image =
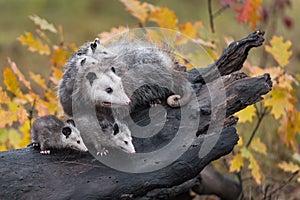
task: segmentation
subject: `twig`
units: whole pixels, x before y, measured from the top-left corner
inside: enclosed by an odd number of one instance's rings
[[[221,12],[223,12],[228,8],[231,6],[227,5],[223,7],[222,7],[214,13],[213,14],[212,16],[215,18],[220,15],[223,13]]]
[[[290,183],[293,179],[299,172],[299,170],[298,170],[294,172],[293,172],[291,176],[279,186],[273,190],[266,196],[265,197],[264,199],[270,198],[272,195],[273,194],[274,194],[278,191],[282,189]]]
[[[215,32],[214,28],[214,24],[213,19],[214,21],[213,17],[214,18],[212,11],[212,9],[211,0],[208,0],[208,11],[209,13],[210,27],[213,34]]]
[[[247,149],[250,145],[260,125],[265,115],[267,114],[268,110],[268,109],[264,107],[265,108],[261,108],[262,110],[262,112],[259,112],[257,107],[258,106],[254,105],[256,109],[256,114],[258,118],[258,119],[257,123],[246,145],[246,147]]]

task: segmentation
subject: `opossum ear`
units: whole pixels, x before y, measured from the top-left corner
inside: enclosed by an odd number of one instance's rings
[[[95,42],[91,43],[90,46],[93,52],[94,52],[97,47],[97,44],[95,39]]]
[[[115,73],[116,73],[115,68],[113,67],[111,67],[111,71]]]
[[[99,38],[95,38],[94,43],[99,44],[100,44],[100,39]]]
[[[113,126],[113,132],[114,130],[113,134],[115,135],[119,133],[119,126],[115,123]]]
[[[71,124],[75,127],[76,127],[75,124],[74,120],[70,119],[69,118],[66,122],[66,123]]]
[[[80,63],[82,67],[85,63],[86,61],[86,58],[82,59]]]
[[[70,136],[72,131],[71,132],[71,128],[67,127],[64,127],[62,130],[62,132],[66,137],[67,138]]]

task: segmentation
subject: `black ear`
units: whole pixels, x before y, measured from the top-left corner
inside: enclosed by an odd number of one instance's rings
[[[115,73],[116,73],[115,68],[113,67],[111,67],[111,71]]]
[[[85,63],[86,61],[86,58],[82,59],[80,63],[82,67]]]
[[[69,119],[65,121],[67,122],[65,123],[71,124],[75,127],[76,127],[75,124],[74,120],[73,119]]]
[[[90,46],[93,52],[94,52],[97,47],[97,45],[96,41],[92,43],[91,42]]]
[[[86,77],[89,81],[91,86],[93,85],[93,82],[96,78],[97,80],[97,75],[93,72],[89,72],[86,76]]]
[[[67,139],[71,134],[72,132],[70,127],[63,127],[62,132],[66,137]]]
[[[115,135],[119,133],[119,126],[115,123],[113,126],[113,134]]]

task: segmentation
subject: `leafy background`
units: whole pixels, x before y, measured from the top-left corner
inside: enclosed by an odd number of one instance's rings
[[[266,199],[272,198],[287,199],[297,199],[300,194],[299,182],[300,150],[300,142],[299,85],[299,41],[300,29],[296,21],[298,14],[296,9],[300,4],[297,0],[214,0],[200,1],[196,0],[182,1],[177,0],[169,1],[139,1],[135,0],[103,1],[94,0],[86,1],[74,0],[70,5],[70,1],[50,0],[14,0],[8,1],[0,0],[0,24],[1,28],[0,37],[0,66],[2,75],[0,79],[0,151],[4,151],[24,147],[30,143],[30,125],[36,117],[51,114],[63,116],[62,110],[58,102],[56,88],[61,77],[65,62],[70,55],[75,52],[78,46],[97,37],[106,38],[128,27],[157,26],[178,30],[196,40],[205,47],[213,58],[217,59],[230,41],[244,37],[254,30],[259,28],[266,31],[266,41],[263,47],[251,51],[243,69],[251,76],[256,76],[267,72],[271,74],[273,82],[273,89],[270,94],[266,95],[264,101],[248,107],[237,114],[239,121],[238,130],[241,138],[233,153],[214,163],[217,168],[225,173],[229,173],[232,177],[238,179],[243,187],[243,198]],[[209,4],[213,12],[209,13]],[[205,197],[211,199],[215,197]]]

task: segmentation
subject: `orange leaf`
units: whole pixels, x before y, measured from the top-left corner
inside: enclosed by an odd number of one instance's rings
[[[19,107],[17,113],[18,120],[22,125],[28,118],[28,114],[26,110],[22,107]]]
[[[271,46],[267,45],[265,47],[266,51],[270,53],[274,58],[280,66],[284,67],[285,66],[289,63],[289,59],[292,54],[292,51],[288,49],[292,48],[291,47],[291,43],[292,44],[290,40],[288,40],[285,42],[283,42],[283,37],[281,37],[273,36],[273,37],[270,41]]]
[[[299,170],[300,170],[300,166],[295,164],[292,162],[287,163],[287,162],[284,161],[278,164],[279,169],[280,167],[283,171],[288,172],[289,172],[293,173]]]
[[[27,45],[29,50],[29,51],[36,52],[36,51],[40,53],[42,55],[49,55],[50,53],[50,49],[48,45],[46,44],[44,45],[40,39],[35,39],[33,35],[29,32],[25,32],[25,36],[22,35],[18,37],[18,39],[22,44],[23,45]]]
[[[44,78],[42,78],[40,74],[34,74],[33,72],[29,72],[29,75],[31,79],[41,87],[46,90],[47,88],[46,83]]]
[[[59,67],[64,66],[65,66],[66,62],[68,57],[70,57],[70,53],[66,51],[63,47],[59,46],[61,47],[55,45],[53,48],[53,53],[51,57],[51,61],[52,65]]]
[[[147,2],[142,3],[137,0],[120,0],[120,2],[124,4],[126,9],[129,13],[135,17],[143,24],[144,24],[148,16],[149,8],[150,4],[146,3]]]
[[[0,120],[1,118],[0,124],[0,128],[2,128],[6,127],[6,125],[10,126],[15,122],[17,121],[17,116],[15,111],[11,110],[7,110],[7,111],[1,108],[0,111]]]
[[[54,25],[49,23],[47,20],[43,19],[36,15],[33,15],[28,17],[37,25],[40,26],[41,30],[47,30],[54,33],[57,33],[57,31],[54,26]]]
[[[63,73],[61,70],[55,67],[52,67],[52,73],[50,77],[50,80],[56,85],[58,85],[61,79],[62,79]]]
[[[24,84],[28,89],[31,89],[31,86],[29,81],[27,81],[21,71],[20,71],[14,61],[13,63],[8,57],[8,62],[10,65],[12,69],[12,70],[17,76],[20,82]]]
[[[111,32],[103,32],[99,34],[98,35],[99,39],[100,37],[100,43],[101,41],[102,40],[109,40],[111,38],[116,36],[116,35],[126,31],[130,31],[129,30],[128,28],[123,26],[119,26],[118,28],[113,28],[109,31]]]
[[[252,29],[256,29],[257,25],[256,26],[257,21],[261,20],[260,13],[258,13],[262,11],[262,5],[261,7],[262,0],[246,0],[244,4],[236,7],[236,12],[238,13],[237,18],[238,22],[241,23],[250,23]]]
[[[152,21],[156,22],[159,26],[163,28],[167,28],[176,30],[177,28],[178,19],[177,18],[174,12],[170,10],[166,7],[158,8],[160,7],[155,7],[153,11],[152,10],[149,16],[149,20]]]
[[[0,104],[6,104],[10,102],[11,100],[8,96],[6,92],[4,91],[3,90],[1,86],[0,88]]]

